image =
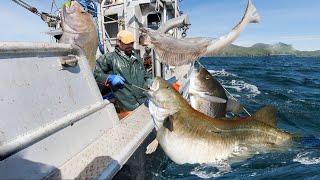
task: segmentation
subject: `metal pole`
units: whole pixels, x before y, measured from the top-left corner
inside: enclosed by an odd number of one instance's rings
[[[127,30],[126,19],[126,15],[127,7],[126,9],[127,3],[127,1],[125,0],[123,0],[123,6],[124,4],[123,9],[123,18],[125,26],[124,25],[124,30]]]
[[[174,16],[175,18],[178,17],[178,4],[177,0],[175,0],[175,12]],[[175,37],[177,38],[178,36],[178,30],[176,27],[174,30]]]
[[[73,113],[71,113],[57,120],[52,123],[38,129],[23,136],[20,136],[12,141],[0,146],[0,161],[5,159],[10,156],[20,151],[20,150],[24,149],[41,140],[73,124],[94,113],[104,108],[110,102],[104,101],[102,102],[98,102]]]

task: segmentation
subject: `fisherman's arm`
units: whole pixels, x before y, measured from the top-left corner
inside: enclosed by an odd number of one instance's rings
[[[100,85],[98,86],[102,85],[106,86],[107,84],[106,79],[107,81],[108,77],[112,70],[111,60],[108,57],[110,56],[106,55],[102,55],[97,59],[96,64],[94,71],[94,76],[96,80],[96,82]]]
[[[109,55],[101,55],[96,62],[96,66],[94,72],[94,76],[98,84],[100,89],[102,88],[102,89],[109,86],[109,85],[113,87],[121,88],[124,84],[125,79],[119,75],[113,74],[112,67],[112,57]]]

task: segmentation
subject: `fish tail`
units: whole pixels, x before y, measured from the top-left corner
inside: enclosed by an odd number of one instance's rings
[[[259,14],[256,8],[253,4],[252,0],[248,0],[248,3],[245,14],[245,17],[248,18],[249,23],[259,23],[261,19]]]

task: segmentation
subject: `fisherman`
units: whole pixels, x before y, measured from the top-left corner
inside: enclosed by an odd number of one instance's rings
[[[113,93],[117,100],[115,104],[118,113],[123,114],[124,117],[130,112],[142,104],[147,100],[146,96],[140,88],[147,88],[149,83],[151,85],[151,75],[146,71],[144,67],[143,60],[133,52],[134,36],[130,31],[125,30],[121,30],[117,35],[117,44],[114,52],[104,54],[98,58],[96,62],[96,66],[94,70],[94,75],[103,96],[110,91]]]

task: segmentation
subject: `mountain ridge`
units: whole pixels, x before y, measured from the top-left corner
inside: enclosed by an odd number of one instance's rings
[[[273,44],[257,43],[253,45],[250,47],[245,47],[237,45],[232,44],[217,55],[218,56],[223,56],[227,57],[231,56],[268,56],[285,55],[289,55],[303,57],[320,57],[320,50],[312,51],[302,51],[295,49],[292,45],[279,42],[280,43]]]

